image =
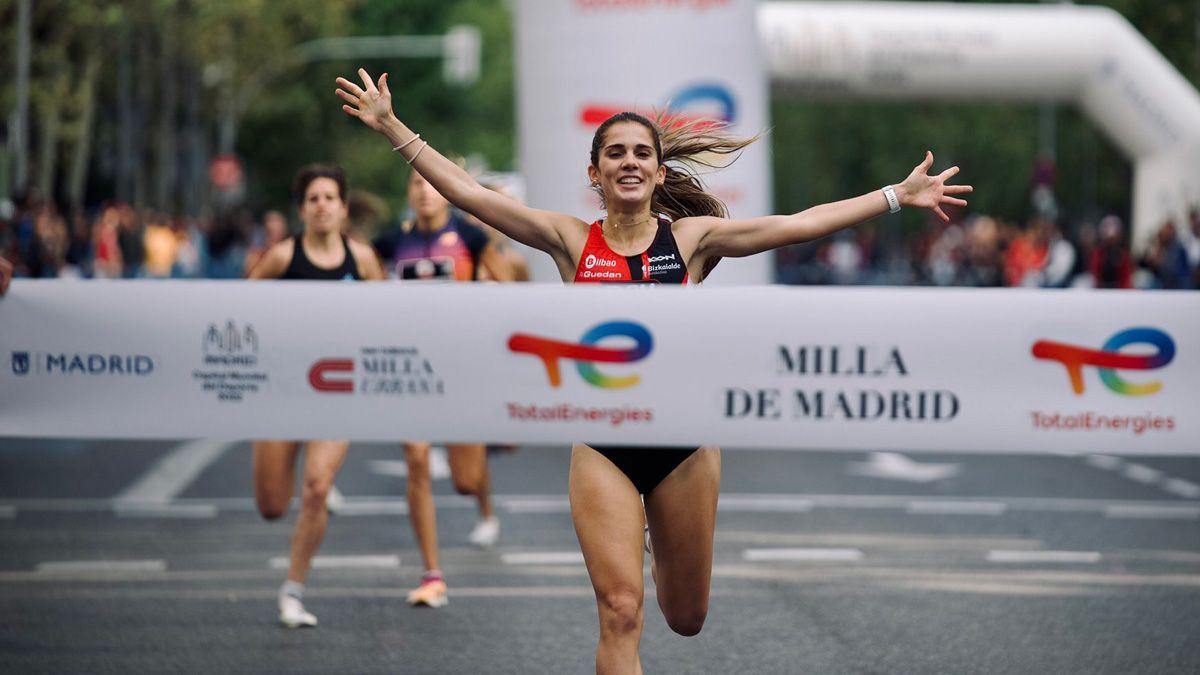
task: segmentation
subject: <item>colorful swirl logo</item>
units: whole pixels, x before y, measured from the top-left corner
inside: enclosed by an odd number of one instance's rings
[[[674,124],[679,125],[695,120],[701,120],[700,128],[715,124],[734,124],[739,114],[737,102],[731,90],[723,84],[715,82],[700,82],[682,88],[668,98],[667,109],[674,117]],[[612,116],[626,110],[632,110],[652,119],[657,115],[657,110],[633,105],[620,105],[608,103],[588,103],[580,111],[580,123],[590,128],[594,128]]]
[[[564,358],[574,360],[580,376],[591,385],[601,388],[629,388],[641,381],[639,376],[612,377],[600,372],[592,363],[631,363],[645,358],[653,349],[653,339],[650,332],[642,325],[629,321],[611,321],[594,326],[582,336],[579,343],[564,342],[542,337],[520,333],[512,335],[508,342],[509,349],[516,353],[527,353],[539,357],[545,366],[551,386],[557,388],[562,384],[558,360]],[[600,341],[612,337],[629,337],[635,342],[630,348],[608,348],[596,346]]]
[[[1118,375],[1117,370],[1149,370],[1161,368],[1171,362],[1175,355],[1175,343],[1168,334],[1158,329],[1145,327],[1134,327],[1119,332],[1108,339],[1101,350],[1097,350],[1045,340],[1038,341],[1033,345],[1032,353],[1035,358],[1060,362],[1066,367],[1074,392],[1078,395],[1084,393],[1083,366],[1088,365],[1097,367],[1102,382],[1116,394],[1128,396],[1142,396],[1154,394],[1162,389],[1162,383],[1158,381],[1138,384],[1124,380]],[[1137,344],[1146,344],[1155,347],[1156,353],[1148,355],[1120,353],[1121,348]]]
[[[738,113],[735,99],[729,89],[719,83],[700,83],[682,90],[674,95],[670,101],[670,111],[684,113],[698,109],[708,111],[707,116],[726,123],[734,123]]]

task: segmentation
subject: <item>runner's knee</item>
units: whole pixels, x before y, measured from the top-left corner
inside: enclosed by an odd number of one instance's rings
[[[320,478],[306,478],[304,483],[302,495],[303,506],[306,508],[318,508],[322,509],[326,508],[326,500],[332,485],[332,479],[322,477]]]
[[[671,611],[663,609],[665,619],[669,627],[676,633],[683,636],[693,636],[700,633],[706,620],[707,612],[707,607],[691,607],[679,610]]]
[[[421,454],[409,453],[406,459],[408,477],[409,483],[415,480],[424,481],[430,481],[431,466],[428,453]]]
[[[278,490],[276,483],[255,479],[254,484],[254,506],[258,507],[258,514],[267,520],[277,520],[288,514],[288,505],[292,498],[289,490]]]
[[[462,495],[473,495],[479,492],[482,476],[477,472],[461,472],[453,475],[453,482],[455,490]]]
[[[281,518],[287,513],[289,500],[280,499],[274,496],[260,493],[255,496],[256,505],[261,517],[267,520],[276,520]]]
[[[643,617],[643,597],[641,593],[631,588],[612,591],[603,596],[600,603],[600,619],[602,630],[609,633],[622,634],[640,631]]]

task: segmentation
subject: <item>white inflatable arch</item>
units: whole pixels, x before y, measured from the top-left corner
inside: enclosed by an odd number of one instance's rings
[[[766,2],[758,8],[758,26],[771,82],[789,91],[813,98],[842,98],[1053,101],[1076,104],[1134,163],[1132,245],[1141,252],[1165,219],[1176,216],[1182,234],[1186,229],[1184,215],[1189,207],[1200,207],[1200,93],[1121,15],[1106,8],[1070,5],[1009,5],[879,2]]]

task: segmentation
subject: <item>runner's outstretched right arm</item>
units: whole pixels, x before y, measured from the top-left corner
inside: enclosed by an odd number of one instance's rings
[[[577,231],[586,230],[586,224],[568,215],[531,208],[482,186],[466,171],[442,155],[400,121],[394,113],[386,72],[375,83],[366,71],[360,68],[358,72],[363,86],[340,77],[336,81],[340,88],[336,92],[346,103],[343,110],[387,138],[394,148],[451,203],[520,242],[546,252],[557,258],[568,256],[564,233],[573,228]]]

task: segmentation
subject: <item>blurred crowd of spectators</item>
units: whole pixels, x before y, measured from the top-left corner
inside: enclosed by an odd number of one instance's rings
[[[873,222],[812,244],[778,251],[778,281],[793,284],[835,284],[1135,288],[1200,289],[1200,209],[1192,209],[1187,224],[1163,223],[1146,253],[1135,258],[1128,243],[1128,229],[1117,215],[1075,225],[1069,234],[1054,220],[1034,215],[1023,225],[986,215],[976,215],[948,224],[932,220],[923,233],[906,239],[890,236],[885,247]],[[190,278],[232,279],[243,277],[267,248],[293,231],[284,214],[272,210],[258,216],[243,210],[216,217],[184,218],[113,202],[88,213],[65,216],[52,204],[32,199],[0,209],[0,254],[14,263],[17,277],[52,278]],[[368,240],[382,212],[378,198],[357,199],[351,194],[351,231]]]
[[[151,209],[138,210],[127,204],[113,202],[87,213],[65,215],[53,204],[31,200],[18,206],[0,207],[0,253],[14,264],[15,277],[48,278],[175,278],[242,279],[269,246],[290,236],[291,230],[287,217],[279,211],[267,211],[257,218],[247,209],[222,215],[197,218],[173,216]]]
[[[788,284],[862,284],[994,287],[1200,289],[1200,209],[1192,209],[1183,230],[1173,222],[1162,223],[1148,249],[1138,257],[1131,250],[1127,225],[1113,214],[1094,222],[1078,222],[1069,233],[1054,219],[1032,215],[1023,225],[987,215],[973,215],[958,222],[944,223],[933,218],[922,234],[892,246],[881,246],[876,226],[870,223],[838,234],[825,241],[779,251],[779,281]]]

